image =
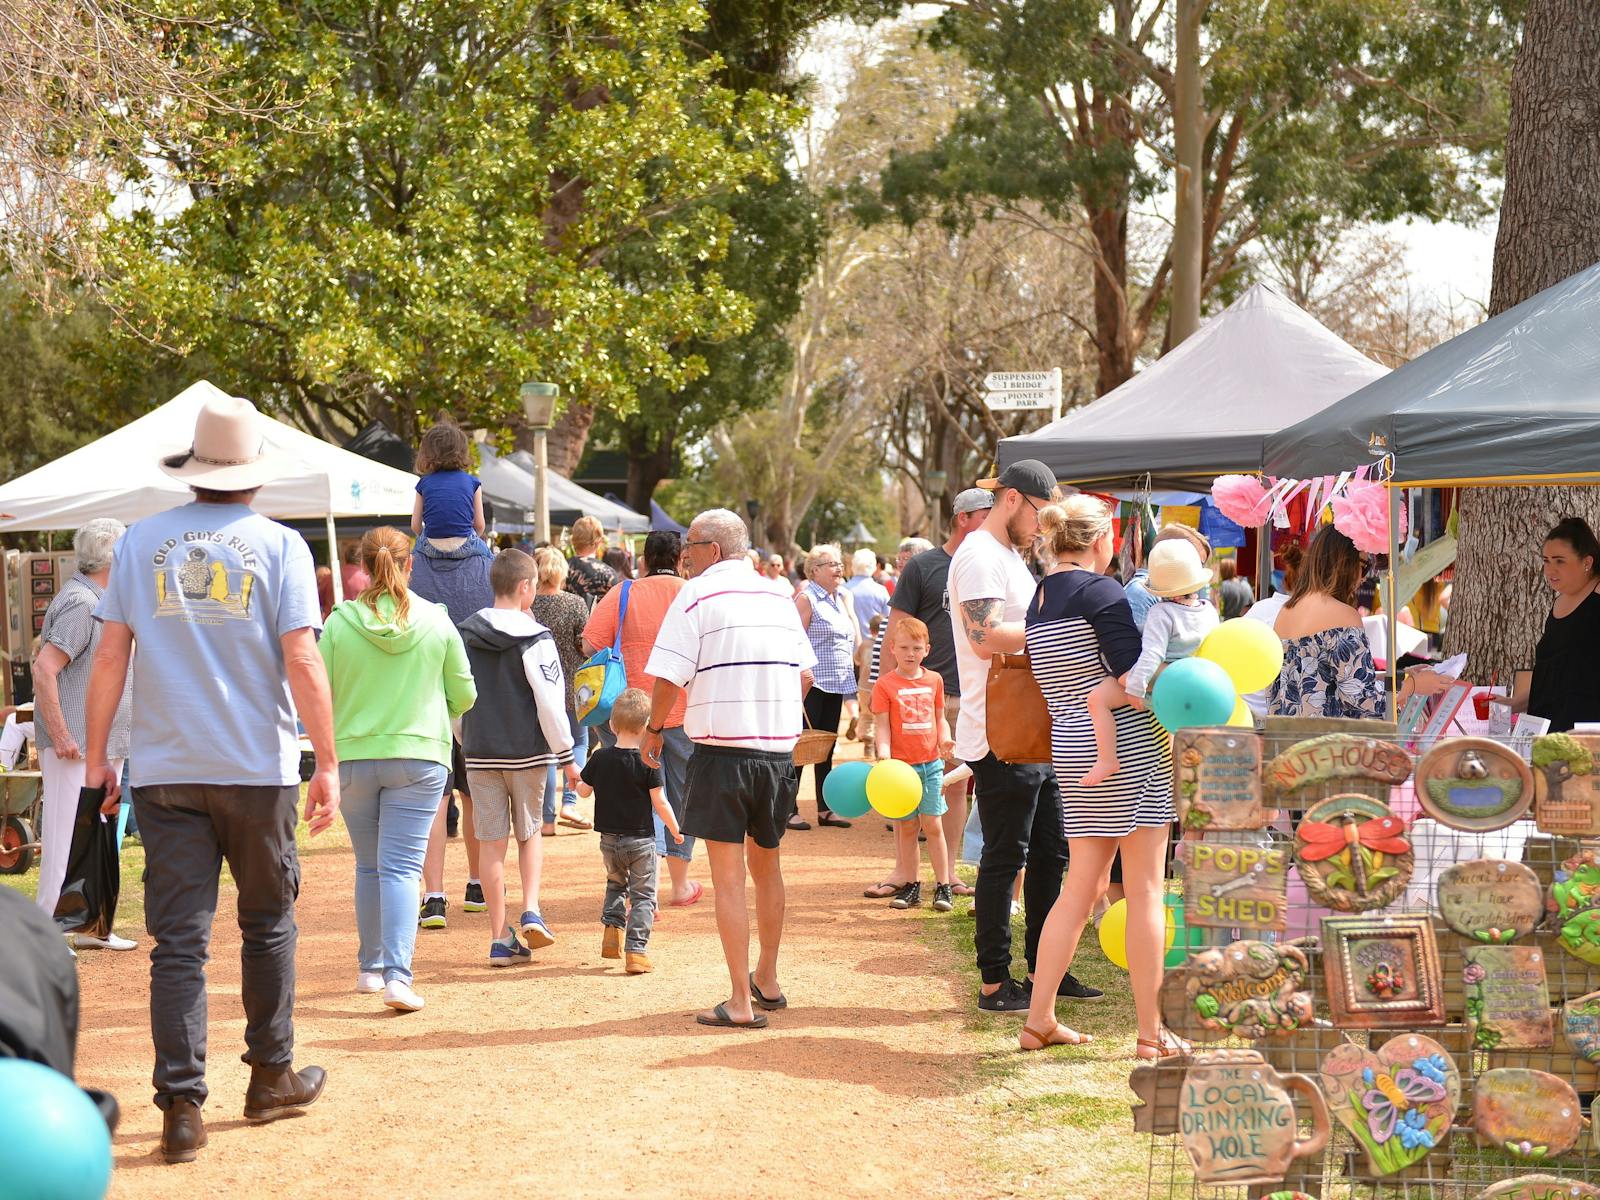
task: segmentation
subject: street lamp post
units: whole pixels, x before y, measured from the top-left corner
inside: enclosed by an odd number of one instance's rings
[[[553,383],[541,382],[523,382],[519,393],[526,421],[534,435],[534,472],[535,488],[534,509],[536,542],[547,544],[550,540],[547,434],[553,420],[555,404],[559,394],[559,387]]]

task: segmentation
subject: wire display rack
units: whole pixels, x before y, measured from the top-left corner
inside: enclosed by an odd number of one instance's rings
[[[1571,954],[1559,941],[1559,921],[1545,912],[1533,933],[1516,941],[1541,949],[1552,1011],[1553,1047],[1541,1050],[1476,1048],[1467,1023],[1463,949],[1480,944],[1451,930],[1438,916],[1434,887],[1441,872],[1457,862],[1486,858],[1521,862],[1536,874],[1545,895],[1563,864],[1586,847],[1583,841],[1538,830],[1530,807],[1527,819],[1492,833],[1464,832],[1429,821],[1416,802],[1412,781],[1397,786],[1346,777],[1302,789],[1267,830],[1204,834],[1205,838],[1289,850],[1288,931],[1278,935],[1252,930],[1191,930],[1189,945],[1223,946],[1237,939],[1297,939],[1311,962],[1305,987],[1313,996],[1315,1026],[1250,1041],[1234,1038],[1194,1046],[1194,1056],[1230,1049],[1255,1049],[1279,1074],[1298,1073],[1315,1079],[1326,1055],[1346,1041],[1376,1049],[1389,1039],[1412,1032],[1433,1039],[1452,1055],[1461,1075],[1460,1105],[1447,1137],[1415,1165],[1395,1175],[1374,1176],[1361,1145],[1336,1119],[1323,1151],[1291,1162],[1282,1182],[1247,1186],[1200,1184],[1177,1129],[1178,1098],[1191,1058],[1175,1058],[1149,1065],[1156,1084],[1140,1126],[1151,1130],[1147,1195],[1152,1199],[1257,1200],[1296,1193],[1332,1200],[1474,1200],[1493,1185],[1537,1173],[1600,1188],[1600,1148],[1587,1121],[1576,1146],[1564,1154],[1534,1161],[1477,1145],[1472,1128],[1474,1087],[1486,1070],[1509,1067],[1530,1068],[1556,1075],[1576,1088],[1585,1115],[1600,1090],[1600,1069],[1575,1052],[1562,1033],[1561,1004],[1600,989],[1600,969]],[[1292,863],[1294,829],[1306,807],[1322,798],[1358,792],[1385,801],[1410,829],[1415,857],[1411,881],[1398,901],[1360,916],[1424,916],[1432,919],[1441,969],[1447,1024],[1413,1028],[1358,1029],[1332,1026],[1320,934],[1323,917],[1348,915],[1317,907],[1308,897]],[[1309,721],[1270,719],[1261,735],[1263,763],[1304,740],[1335,731],[1398,742],[1394,724],[1377,721]],[[1169,889],[1181,893],[1183,865],[1176,860]],[[1482,733],[1469,722],[1439,740]],[[1303,1135],[1310,1125],[1304,1100],[1295,1105]],[[1413,747],[1414,762],[1433,746],[1420,742]]]

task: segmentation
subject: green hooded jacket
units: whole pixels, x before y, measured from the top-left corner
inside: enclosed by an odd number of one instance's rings
[[[444,608],[410,592],[408,620],[403,627],[394,622],[395,602],[388,596],[379,597],[376,608],[352,599],[337,605],[329,615],[319,645],[330,680],[337,752],[341,760],[415,759],[450,766],[452,745],[451,719],[473,707],[477,693],[462,640]]]

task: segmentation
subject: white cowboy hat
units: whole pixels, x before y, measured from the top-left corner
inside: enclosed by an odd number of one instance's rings
[[[197,415],[191,450],[161,459],[163,472],[192,486],[220,492],[252,490],[285,474],[289,456],[267,444],[264,434],[264,424],[253,404],[244,398],[215,396],[207,399]]]
[[[1185,539],[1175,539],[1158,543],[1152,547],[1147,561],[1148,577],[1146,587],[1151,594],[1165,599],[1198,592],[1212,583],[1211,573],[1201,561],[1194,545]]]

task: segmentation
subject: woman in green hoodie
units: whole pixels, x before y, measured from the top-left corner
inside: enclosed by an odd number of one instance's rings
[[[359,597],[334,607],[319,644],[331,682],[343,813],[357,860],[355,899],[359,944],[358,993],[384,992],[383,1004],[398,1011],[417,1011],[425,1002],[412,988],[411,962],[416,938],[416,898],[428,836],[447,778],[452,746],[451,720],[472,707],[477,693],[462,641],[444,608],[409,592],[411,549],[409,538],[393,527],[370,530],[360,542],[360,560],[371,581]]]

